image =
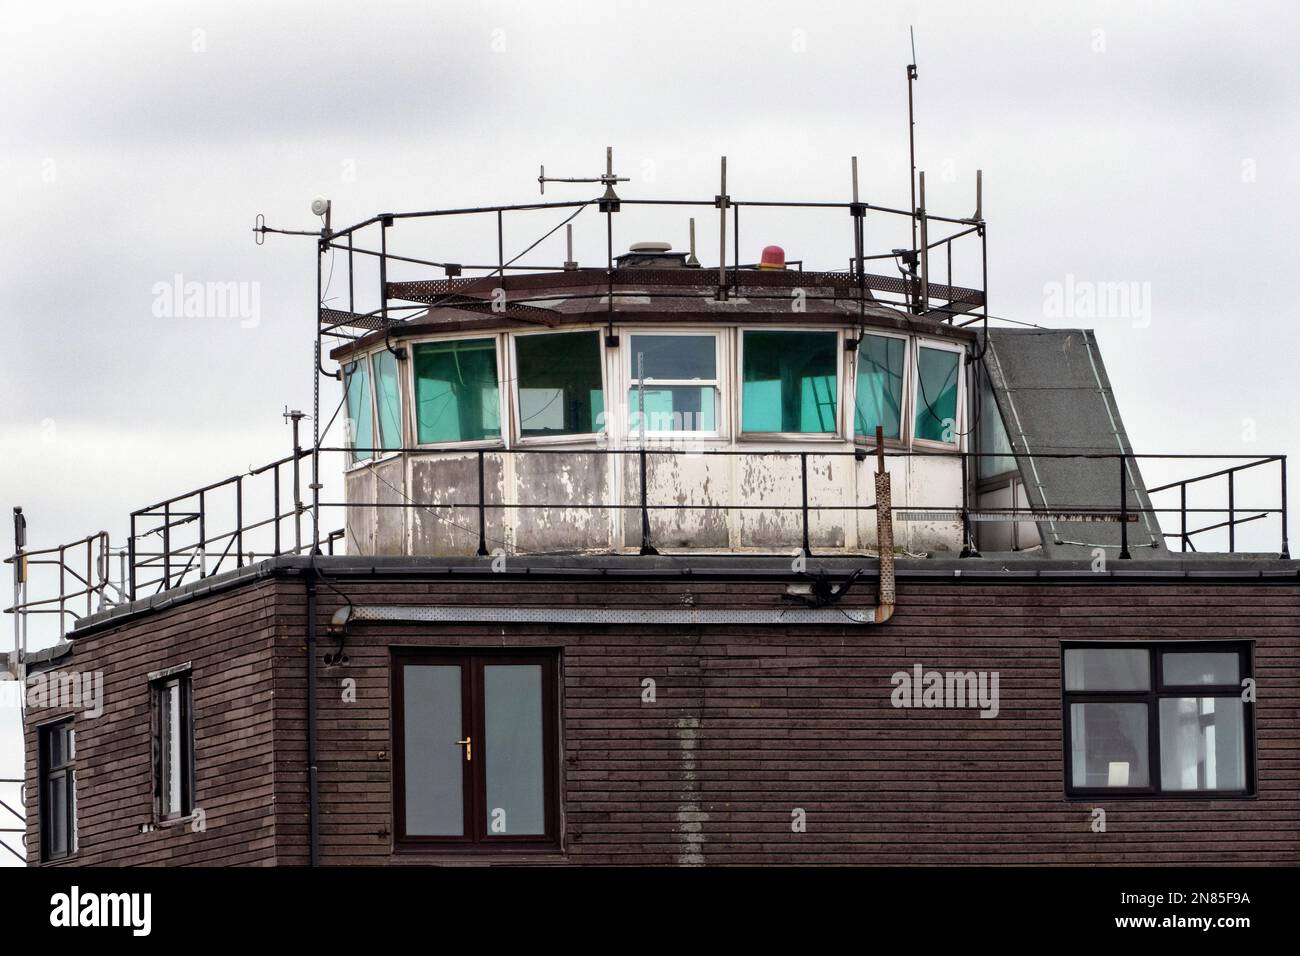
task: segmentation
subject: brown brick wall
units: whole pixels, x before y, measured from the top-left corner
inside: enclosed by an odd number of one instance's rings
[[[355,624],[346,638],[347,665],[318,668],[321,847],[325,864],[423,862],[431,857],[393,857],[389,661],[392,646],[551,647],[561,653],[561,794],[565,859],[571,863],[1141,864],[1300,863],[1300,588],[1229,583],[1103,583],[1085,579],[1075,583],[901,582],[896,617],[884,626],[673,628]],[[98,727],[80,729],[78,763],[83,862],[307,862],[304,585],[300,577],[285,577],[196,601],[85,639],[76,646],[77,667],[100,662],[109,675],[110,709]],[[1069,639],[1255,641],[1258,796],[1250,800],[1066,800],[1063,790],[1060,641]],[[781,606],[782,583],[397,579],[337,576],[319,589],[320,656],[336,648],[322,628],[346,596],[355,604],[666,605]],[[144,673],[188,658],[194,661],[199,804],[210,814],[207,834],[137,834],[149,810],[148,715]],[[976,710],[894,709],[889,675],[917,663],[936,670],[997,670],[1000,676],[1001,715],[981,720]],[[1107,809],[1108,833],[1091,832],[1092,807]],[[656,680],[657,703],[641,703],[641,681]],[[791,832],[791,811],[807,812],[807,832]],[[357,702],[342,702],[342,679],[356,680]],[[869,583],[845,599],[852,605],[870,597]],[[27,809],[35,821],[35,786]]]
[[[566,858],[573,863],[1140,864],[1300,863],[1300,592],[1295,588],[1206,584],[1102,585],[1089,581],[1076,584],[902,584],[895,618],[882,627],[741,627],[698,629],[536,626],[532,627],[355,625],[346,641],[347,666],[320,669],[321,860],[326,863],[392,862],[389,661],[391,645],[556,647],[562,652],[562,795]],[[1060,643],[1061,639],[1172,640],[1245,639],[1256,641],[1258,793],[1256,799],[1068,801],[1063,792]],[[353,603],[480,603],[517,605],[678,604],[686,594],[699,604],[777,606],[783,586],[771,583],[615,584],[595,582],[377,583],[335,579]],[[1001,716],[981,720],[976,710],[894,709],[889,675],[919,662],[929,669],[999,671]],[[283,860],[305,861],[306,835],[302,765],[302,723],[280,724]],[[301,696],[302,587],[286,584],[280,611],[289,661],[276,680],[279,697]],[[320,590],[322,622],[342,603],[336,593]],[[1092,807],[1107,809],[1107,833],[1091,832]],[[341,702],[342,678],[357,681],[358,702]],[[641,680],[657,683],[657,704],[641,703]],[[807,832],[791,832],[793,809],[807,811]]]
[[[103,671],[104,712],[97,718],[75,716],[79,852],[56,865],[217,864],[270,865],[276,858],[273,806],[273,726],[275,710],[269,671],[275,628],[276,583],[269,581],[184,604],[76,641],[72,654],[54,663],[55,671]],[[192,662],[196,765],[196,804],[205,812],[207,832],[196,834],[187,825],[139,832],[153,817],[149,672]],[[28,855],[32,864],[39,860],[36,741],[37,725],[63,715],[65,710],[31,708],[26,712]]]

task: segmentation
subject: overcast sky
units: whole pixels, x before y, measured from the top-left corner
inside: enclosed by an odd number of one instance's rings
[[[310,410],[314,267],[310,241],[272,237],[258,248],[249,231],[258,212],[281,228],[319,228],[308,207],[316,194],[332,198],[336,226],[387,211],[535,200],[538,164],[557,176],[590,176],[603,170],[604,146],[613,144],[624,197],[707,198],[717,193],[718,156],[728,155],[730,194],[742,198],[847,200],[849,156],[860,156],[863,199],[880,205],[907,206],[906,82],[909,23],[917,29],[917,164],[928,173],[930,210],[964,217],[973,213],[975,169],[984,169],[991,312],[1044,326],[1095,326],[1133,446],[1141,452],[1298,453],[1296,276],[1300,234],[1300,4],[1278,3],[655,3],[167,2],[115,4],[53,0],[12,6],[0,37],[0,312],[7,332],[2,370],[0,497],[9,554],[8,506],[25,507],[31,546],[51,545],[102,529],[122,540],[129,510],[287,453],[284,405]],[[752,261],[769,241],[813,266],[841,267],[851,253],[847,218],[808,220],[773,215],[744,222],[742,256]],[[257,296],[255,318],[158,316],[156,285],[184,281],[245,283]],[[1070,283],[1133,283],[1133,313],[1087,318],[1054,312],[1049,290]],[[392,238],[408,254],[463,261],[494,261],[494,240],[398,228]],[[685,212],[652,219],[616,218],[616,246],[651,238],[685,245]],[[20,773],[16,710],[0,708],[0,778]],[[603,262],[603,227],[593,215],[575,223],[580,261]],[[510,257],[558,219],[550,212],[506,239]],[[555,185],[546,198],[588,198],[589,188]],[[563,258],[559,237],[538,251],[544,262]],[[893,237],[871,221],[873,252]],[[1177,476],[1148,466],[1147,479]]]

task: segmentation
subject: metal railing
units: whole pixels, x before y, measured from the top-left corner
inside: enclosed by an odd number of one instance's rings
[[[633,512],[640,518],[640,554],[657,554],[651,514],[668,511],[798,512],[799,547],[811,556],[813,514],[873,512],[876,504],[831,504],[810,495],[810,463],[825,458],[867,460],[868,448],[814,450],[641,447],[419,449],[325,447],[320,454],[397,453],[474,457],[477,492],[470,500],[430,502],[404,498],[382,502],[321,501],[320,509],[415,509],[450,516],[445,520],[477,540],[477,554],[490,554],[489,514],[548,509]],[[1286,456],[1152,455],[1109,453],[984,453],[885,449],[884,458],[946,458],[960,461],[960,494],[947,501],[890,506],[894,519],[960,522],[964,557],[979,555],[973,525],[988,521],[1046,521],[1119,524],[1119,559],[1130,559],[1130,527],[1144,515],[1176,521],[1177,531],[1159,528],[1151,533],[1180,541],[1183,550],[1196,550],[1192,539],[1209,531],[1227,529],[1229,554],[1237,550],[1237,527],[1274,515],[1280,516],[1279,555],[1288,559]],[[314,544],[304,533],[304,517],[311,520],[311,507],[302,503],[302,464],[313,452],[300,449],[287,457],[130,512],[127,547],[118,553],[121,571],[115,582],[108,573],[113,557],[104,531],[64,546],[32,551],[22,548],[5,562],[23,570],[23,589],[7,611],[21,620],[33,612],[76,618],[113,604],[163,592],[264,558],[312,552],[334,554],[346,530],[335,530]],[[641,476],[633,496],[623,501],[490,501],[487,494],[488,455],[634,456]],[[663,456],[798,458],[800,498],[788,501],[692,503],[651,500],[647,475],[652,458]],[[1115,468],[1115,491],[1090,502],[1053,502],[1051,507],[982,508],[974,503],[973,464],[980,459],[1079,460]],[[1234,460],[1240,464],[1146,489],[1148,495],[1178,491],[1175,505],[1144,504],[1129,470],[1140,461]],[[1245,507],[1237,501],[1236,475],[1270,465],[1279,467],[1278,503]],[[1228,502],[1222,507],[1190,506],[1187,487],[1217,478],[1226,480]],[[45,563],[60,570],[48,596],[28,598],[25,569]],[[1224,520],[1188,527],[1196,515],[1222,515]],[[470,515],[463,525],[453,516]]]
[[[10,804],[8,796],[0,797],[0,846],[26,865],[25,844],[26,825],[24,791],[25,781],[14,778],[0,778],[0,786],[16,786],[18,797]],[[11,842],[15,838],[11,835],[16,835],[17,848]],[[12,825],[16,819],[18,826]]]

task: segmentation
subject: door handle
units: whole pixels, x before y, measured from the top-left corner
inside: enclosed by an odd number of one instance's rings
[[[472,761],[472,738],[468,736],[463,739],[456,741],[456,745],[460,745],[465,747],[465,758],[467,762]]]

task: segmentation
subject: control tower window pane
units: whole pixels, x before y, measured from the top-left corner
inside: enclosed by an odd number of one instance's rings
[[[717,337],[712,334],[632,334],[628,354],[630,388],[627,396],[629,432],[636,433],[642,430],[642,410],[645,431],[659,433],[688,432],[716,432],[718,394],[717,363]]]
[[[515,338],[521,437],[537,437],[591,433],[601,430],[604,413],[600,334],[594,331],[524,335]]]
[[[414,362],[417,439],[420,444],[500,438],[499,389],[495,340],[489,338],[417,344],[413,350]]]
[[[958,436],[957,417],[958,385],[961,355],[957,352],[925,347],[919,347],[915,426],[915,438],[955,445]]]
[[[352,453],[352,460],[356,462],[370,459],[373,453],[367,450],[374,447],[372,404],[367,360],[363,359],[355,363],[350,370],[345,371],[345,384],[348,416],[347,433],[350,446],[355,449]]]
[[[401,415],[401,406],[396,357],[391,351],[386,349],[373,355],[373,368],[375,379],[375,393],[380,440],[380,447],[387,449],[402,448]]]
[[[837,333],[833,332],[745,331],[743,335],[743,356],[742,431],[749,433],[834,433],[837,427],[838,365]]]
[[[901,416],[906,348],[906,339],[865,334],[858,348],[855,394],[855,435],[874,438],[876,427],[881,425],[885,439],[897,439],[901,438]]]

